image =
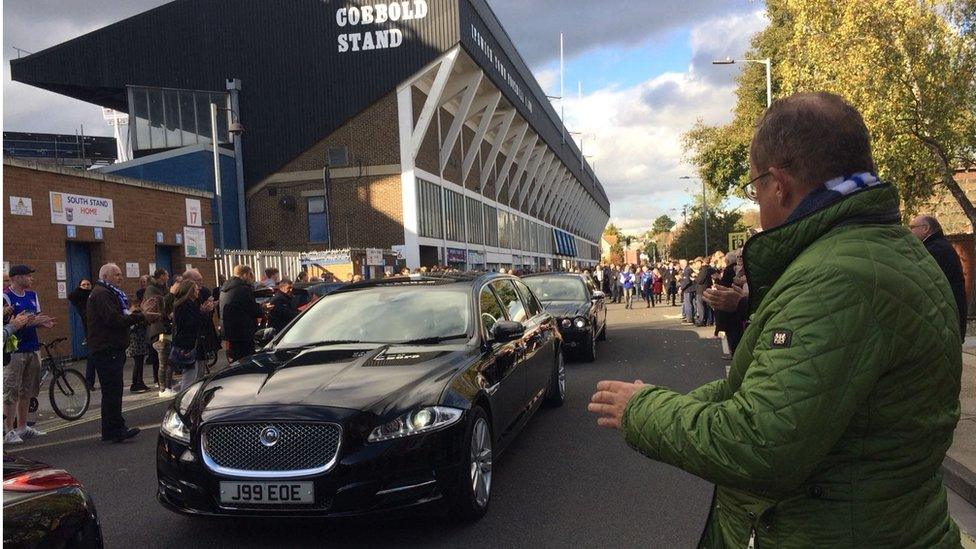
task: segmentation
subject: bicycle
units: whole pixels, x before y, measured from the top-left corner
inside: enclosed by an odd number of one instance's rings
[[[91,393],[83,374],[76,369],[65,367],[71,361],[70,357],[56,354],[58,345],[68,339],[63,337],[42,345],[44,356],[41,361],[40,384],[52,377],[48,392],[52,408],[57,415],[63,419],[73,421],[80,419],[88,410],[91,400]],[[35,411],[37,406],[36,399],[32,399],[31,408]]]

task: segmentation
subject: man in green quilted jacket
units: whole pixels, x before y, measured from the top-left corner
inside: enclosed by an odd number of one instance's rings
[[[717,485],[701,547],[746,547],[752,539],[757,547],[960,547],[960,532],[949,516],[940,469],[960,413],[961,343],[955,301],[946,279],[918,239],[901,225],[897,190],[876,180],[867,129],[858,112],[834,94],[799,94],[773,103],[759,124],[750,149],[751,179],[745,193],[758,203],[764,231],[748,240],[743,253],[750,294],[750,323],[737,350],[727,379],[712,382],[685,394],[652,384],[601,381],[590,405],[600,425],[621,429],[627,443],[648,457],[674,465]]]

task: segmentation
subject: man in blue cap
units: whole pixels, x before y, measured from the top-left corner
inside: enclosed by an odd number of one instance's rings
[[[50,328],[54,326],[54,319],[41,314],[38,296],[31,288],[35,271],[25,265],[13,265],[9,272],[10,286],[3,290],[3,295],[5,308],[10,308],[10,314],[15,316],[25,313],[31,317],[26,325],[15,333],[18,342],[3,373],[4,444],[20,444],[25,439],[47,434],[26,424],[30,400],[39,394],[40,357],[38,353],[40,344],[37,333],[38,327]]]

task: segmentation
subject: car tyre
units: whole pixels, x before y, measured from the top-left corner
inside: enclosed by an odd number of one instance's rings
[[[563,353],[561,349],[558,350],[555,358],[553,371],[547,391],[544,403],[546,407],[553,408],[562,406],[565,401],[566,392],[565,381],[565,373],[566,373]]]
[[[490,502],[493,464],[493,442],[490,419],[484,409],[479,406],[473,406],[465,433],[466,444],[456,489],[450,511],[454,518],[463,521],[473,521],[482,517],[487,511]]]
[[[595,327],[589,332],[585,342],[580,346],[580,355],[583,360],[587,362],[594,362],[597,357],[596,342],[597,336],[595,333]]]

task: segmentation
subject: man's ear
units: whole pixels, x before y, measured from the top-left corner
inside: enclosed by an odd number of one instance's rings
[[[770,185],[773,185],[773,189],[778,205],[782,207],[787,207],[792,204],[795,187],[793,184],[793,180],[789,173],[781,168],[771,166],[768,170],[770,174]]]

